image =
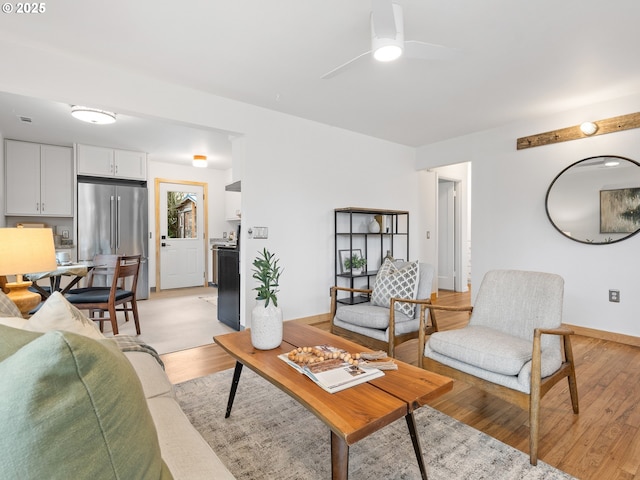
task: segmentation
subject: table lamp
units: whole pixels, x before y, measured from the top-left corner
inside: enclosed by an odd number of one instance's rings
[[[52,228],[0,228],[0,275],[16,275],[16,281],[7,283],[6,287],[10,290],[7,295],[18,307],[23,316],[27,316],[28,312],[35,308],[40,303],[40,295],[27,289],[33,282],[23,280],[23,274],[53,271],[57,268]]]

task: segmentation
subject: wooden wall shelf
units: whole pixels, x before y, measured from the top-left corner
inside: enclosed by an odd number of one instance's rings
[[[593,122],[598,128],[596,132],[591,135],[587,135],[582,132],[579,125],[574,126],[529,136],[517,139],[517,150],[535,147],[595,136],[632,129],[640,127],[640,112],[605,119]]]

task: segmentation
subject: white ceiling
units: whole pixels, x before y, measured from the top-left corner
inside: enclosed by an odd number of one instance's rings
[[[404,10],[405,38],[457,48],[462,55],[450,61],[425,61],[402,59],[390,64],[377,64],[368,59],[326,81],[320,76],[370,48],[369,0],[192,0],[188,2],[141,0],[59,0],[46,3],[46,13],[26,15],[6,14],[1,17],[1,34],[15,41],[62,51],[81,60],[98,61],[211,93],[407,145],[418,146],[534,117],[640,92],[640,63],[636,54],[640,39],[640,3],[636,0],[536,0],[527,2],[510,0],[397,0]],[[221,147],[220,158],[231,155],[226,134],[173,125],[169,136],[166,123],[124,116],[114,127],[83,126],[81,143],[105,143],[96,129],[115,132],[109,143],[117,147],[142,149],[166,159],[196,153],[198,142],[212,142],[210,153]],[[69,105],[51,104],[41,106],[30,102],[36,126],[70,131],[81,126],[59,119]],[[0,128],[11,133],[11,114],[30,115],[13,97],[1,95]],[[158,140],[172,138],[172,144],[161,144]],[[15,102],[5,109],[6,101]]]
[[[178,123],[117,113],[117,123],[106,125],[94,125],[77,120],[70,115],[72,105],[0,92],[0,130],[5,138],[70,146],[76,143],[111,147],[121,149],[147,152],[149,160],[187,165],[191,164],[193,155],[201,154],[208,155],[208,168],[225,170],[231,168],[231,144],[227,133]],[[22,121],[26,116],[31,122]]]

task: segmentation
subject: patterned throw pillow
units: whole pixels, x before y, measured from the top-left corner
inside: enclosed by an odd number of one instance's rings
[[[12,300],[5,294],[0,290],[0,317],[22,317],[22,315],[18,308]]]
[[[405,263],[399,266],[387,258],[379,270],[372,290],[371,301],[373,305],[381,306],[389,308],[391,298],[401,298],[416,299],[419,274],[419,261]],[[415,310],[415,305],[410,303],[402,302],[395,302],[395,309],[413,318]]]

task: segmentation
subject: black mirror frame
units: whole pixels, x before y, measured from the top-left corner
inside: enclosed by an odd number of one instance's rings
[[[608,245],[620,242],[626,240],[640,232],[640,227],[633,232],[628,234],[624,237],[606,242],[592,242],[585,240],[580,240],[565,234],[554,222],[550,214],[548,204],[550,192],[556,182],[561,176],[565,172],[575,166],[583,162],[597,158],[607,157],[608,158],[618,158],[634,164],[640,168],[640,163],[637,162],[629,158],[618,155],[598,155],[579,160],[563,169],[554,179],[548,187],[545,197],[545,212],[552,226],[564,237],[579,243],[590,245]]]

